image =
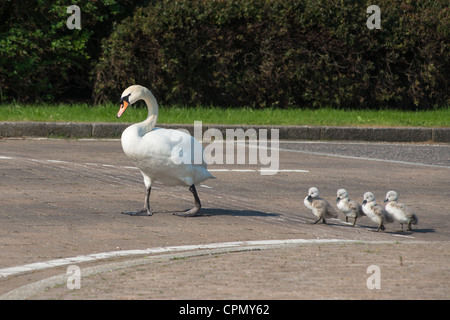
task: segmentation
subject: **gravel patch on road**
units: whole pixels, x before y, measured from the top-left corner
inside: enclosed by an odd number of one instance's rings
[[[354,244],[313,244],[282,249],[228,253],[181,258],[163,259],[137,267],[117,270],[88,277],[81,280],[81,290],[68,290],[66,286],[59,286],[32,298],[39,299],[450,299],[450,289],[448,285],[450,278],[450,244],[446,242],[436,242],[428,244],[395,243],[389,244],[369,244],[361,242]],[[368,279],[374,274],[366,271],[371,264],[380,267],[380,289],[369,289],[367,285]]]

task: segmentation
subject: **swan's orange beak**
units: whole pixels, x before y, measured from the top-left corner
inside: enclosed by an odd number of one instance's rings
[[[120,106],[119,112],[117,114],[117,118],[120,118],[123,113],[124,113],[126,109],[129,105],[129,102],[125,100],[122,100]]]

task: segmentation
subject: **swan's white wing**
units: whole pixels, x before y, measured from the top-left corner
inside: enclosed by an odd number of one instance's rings
[[[213,177],[208,171],[203,160],[203,149],[200,142],[188,134],[178,130],[156,128],[144,135],[136,146],[133,160],[140,169],[153,180],[158,180],[169,185],[192,185]]]

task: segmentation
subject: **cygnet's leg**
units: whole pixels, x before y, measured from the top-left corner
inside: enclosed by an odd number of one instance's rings
[[[412,227],[411,226],[412,220],[410,220],[407,225],[407,231],[412,231]],[[402,232],[403,230],[403,224],[402,226]]]
[[[192,193],[194,197],[195,203],[195,207],[189,210],[185,213],[181,214],[176,214],[179,216],[188,217],[192,217],[197,216],[201,208],[201,203],[196,190],[195,185],[191,185],[189,188],[189,189]]]
[[[321,222],[324,224],[326,224],[326,220],[321,218],[320,218],[313,223],[313,224],[317,224],[320,220],[324,220]]]
[[[146,188],[146,194],[144,208],[138,211],[122,212],[122,214],[125,214],[133,216],[151,216],[152,214],[152,212],[150,210],[150,201],[151,186]]]

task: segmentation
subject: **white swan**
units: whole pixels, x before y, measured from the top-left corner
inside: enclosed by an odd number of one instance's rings
[[[200,142],[190,135],[178,130],[155,128],[159,110],[157,101],[149,89],[139,85],[132,85],[122,93],[120,103],[121,103],[117,118],[123,114],[129,105],[133,104],[139,100],[144,100],[148,108],[148,116],[146,120],[127,127],[122,134],[121,141],[124,152],[140,170],[143,176],[146,189],[145,206],[142,210],[122,213],[132,215],[152,215],[150,208],[150,195],[152,183],[157,180],[167,185],[187,185],[194,196],[195,206],[182,216],[196,216],[202,207],[194,185],[213,177],[207,169],[203,157],[203,149]]]

